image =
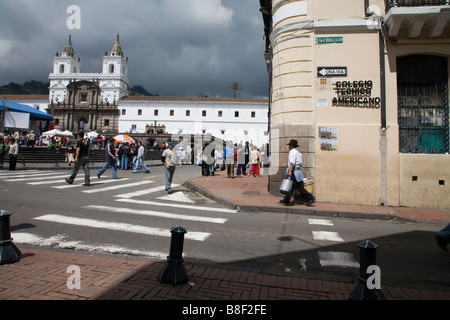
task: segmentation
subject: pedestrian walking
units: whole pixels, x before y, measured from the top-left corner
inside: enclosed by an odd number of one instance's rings
[[[28,151],[30,144],[33,152],[35,151],[34,148],[36,136],[33,130],[32,129],[28,135],[26,135],[27,145],[27,149]]]
[[[66,161],[68,162],[68,166],[71,166],[71,163],[74,162],[74,154],[75,150],[71,142],[69,140],[66,150]]]
[[[169,194],[173,193],[171,186],[177,162],[179,163],[180,168],[182,168],[182,164],[181,160],[173,150],[174,146],[175,146],[175,142],[170,142],[167,149],[164,150],[162,156],[162,160],[164,164],[165,168],[166,182],[165,189]]]
[[[91,147],[89,139],[84,139],[84,132],[81,130],[78,134],[78,138],[76,146],[75,165],[73,169],[72,173],[70,177],[65,179],[66,183],[72,184],[82,166],[85,173],[85,181],[84,186],[90,186],[90,175],[89,160],[89,156],[91,151]]]
[[[206,142],[203,147],[202,149],[201,156],[202,162],[201,166],[202,172],[202,176],[209,176],[210,174],[210,167],[208,163],[209,159],[207,154],[209,149],[208,146],[209,146],[209,142]]]
[[[141,141],[138,141],[138,146],[136,162],[134,166],[133,173],[138,173],[139,168],[142,166],[144,169],[146,173],[150,173],[150,171],[148,167],[146,165],[144,161],[145,160],[145,156],[146,150]]]
[[[247,169],[249,164],[249,160],[250,150],[249,143],[250,142],[246,141],[243,150],[244,148],[244,167],[242,168],[242,172],[243,176],[246,176],[247,174]],[[248,173],[250,174],[250,168]]]
[[[129,148],[128,142],[125,142],[121,149],[122,156],[121,167],[122,170],[128,170],[129,160],[130,146]]]
[[[228,179],[229,178],[234,178],[234,149],[235,149],[232,141],[230,140],[227,147],[226,147],[224,151],[223,156],[225,162],[227,174]]]
[[[287,175],[293,180],[293,186],[289,193],[279,202],[288,205],[290,204],[290,200],[295,188],[307,199],[307,206],[311,206],[315,201],[315,197],[304,188],[302,169],[302,154],[296,149],[298,146],[297,140],[291,139],[288,145],[289,149],[288,162],[288,167],[286,171]]]
[[[112,177],[113,179],[117,179],[117,163],[115,155],[114,142],[115,142],[114,138],[110,138],[107,143],[105,150],[105,164],[97,173],[97,177],[100,179],[101,176],[110,166],[112,170]]]
[[[245,171],[245,162],[244,147],[240,146],[240,147],[237,152],[237,169],[236,174],[238,177],[242,176]]]
[[[259,177],[259,170],[260,156],[259,149],[255,149],[251,151],[250,156],[250,162],[252,167],[251,174],[252,175],[255,177]]]
[[[15,138],[11,138],[11,143],[9,147],[9,170],[11,171],[15,171],[16,169],[17,155],[18,157],[19,147],[18,142]]]

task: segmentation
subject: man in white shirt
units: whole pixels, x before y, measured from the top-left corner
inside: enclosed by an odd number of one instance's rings
[[[291,190],[280,202],[281,203],[288,205],[290,204],[290,200],[293,194],[295,188],[297,188],[302,195],[307,199],[306,206],[311,206],[315,201],[315,197],[304,188],[302,169],[302,154],[296,149],[298,146],[297,140],[291,139],[288,144],[289,148],[288,163],[287,174],[293,181],[293,186]]]
[[[138,141],[138,147],[139,145],[138,152],[136,162],[133,169],[133,173],[137,173],[140,167],[142,166],[144,169],[146,173],[150,173],[150,171],[148,167],[146,165],[144,161],[145,157],[145,154],[146,150],[141,141]]]
[[[165,189],[169,194],[173,193],[171,186],[175,170],[176,163],[178,162],[181,169],[182,167],[182,163],[178,156],[174,151],[173,153],[173,149],[176,144],[175,142],[169,142],[168,149],[165,149],[162,155],[162,159],[165,167],[166,182]]]

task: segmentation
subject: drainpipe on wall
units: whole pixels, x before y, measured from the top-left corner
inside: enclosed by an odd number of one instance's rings
[[[386,103],[386,81],[385,48],[385,44],[383,32],[383,17],[381,17],[381,12],[375,13],[373,9],[370,5],[370,0],[364,0],[366,17],[373,17],[370,19],[376,19],[380,22],[378,23],[379,43],[380,81],[380,96],[381,100],[380,111],[380,140],[379,144],[380,154],[380,192],[378,201],[378,205],[384,206],[388,206],[388,182],[387,173],[388,145],[387,138]]]
[[[388,154],[387,156],[388,148],[387,135],[386,112],[386,80],[385,51],[385,45],[384,36],[382,30],[383,26],[380,16],[379,35],[379,48],[380,70],[380,86],[381,104],[380,108],[381,116],[380,139],[380,164],[381,168],[380,175],[380,196],[377,204],[384,206],[388,206],[388,193],[387,162]]]

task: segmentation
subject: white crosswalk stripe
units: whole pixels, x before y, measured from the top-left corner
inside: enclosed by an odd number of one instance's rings
[[[105,221],[93,219],[71,217],[55,214],[47,214],[49,215],[40,216],[33,219],[50,222],[96,228],[107,229],[111,230],[138,233],[142,234],[166,237],[171,237],[171,233],[166,229],[156,228],[138,225]],[[200,241],[204,241],[212,234],[205,232],[199,232],[191,231],[185,234],[185,239]]]
[[[141,186],[146,184],[150,184],[154,182],[155,181],[138,181],[140,182],[135,182],[127,184],[123,184],[119,185],[111,186],[103,188],[98,188],[86,190],[81,191],[84,193],[94,193],[108,191],[131,187],[137,186]]]
[[[144,195],[149,195],[147,194],[158,192],[164,190],[165,190],[165,186],[157,186],[159,187],[150,188],[128,193],[115,195],[115,197],[124,198],[129,198],[136,197]],[[172,184],[172,188],[175,188],[179,186],[179,184]]]
[[[4,176],[9,176],[20,175],[24,173],[21,171],[11,171],[13,172],[7,171],[9,172],[4,172],[0,173],[0,178]],[[28,170],[25,172],[30,173],[40,172],[42,171],[34,170]]]
[[[33,185],[37,185],[50,184],[65,183],[65,180],[63,179],[60,179],[56,180],[50,180],[44,181],[32,182],[26,184]],[[84,182],[84,177],[78,177],[73,180],[75,181],[79,181],[83,180]],[[48,179],[52,179],[55,177],[51,177]],[[67,177],[67,176],[68,175],[64,176]]]
[[[55,176],[62,175],[62,173],[60,172],[49,172],[47,173],[41,173],[25,174],[21,174],[4,176],[0,177],[0,178],[5,180],[6,181],[11,182],[18,181],[16,182],[22,181],[26,181],[30,179],[39,179],[43,177]]]
[[[308,223],[310,224],[317,225],[324,225],[333,226],[333,224],[331,220],[325,219],[308,219]]]
[[[16,243],[26,244],[36,246],[56,246],[62,249],[70,249],[101,253],[134,255],[143,256],[159,259],[166,259],[167,253],[152,251],[147,251],[131,249],[110,244],[86,244],[81,241],[68,241],[64,239],[68,237],[64,235],[58,235],[45,238],[34,234],[18,232],[12,232],[11,235]]]
[[[344,241],[337,232],[323,231],[312,231],[313,236],[314,240],[320,240],[333,241],[340,242]]]
[[[226,222],[228,219],[220,218],[215,218],[198,216],[183,214],[178,214],[166,212],[147,210],[140,210],[128,208],[122,208],[105,206],[97,205],[89,205],[82,208],[114,212],[119,213],[125,213],[139,215],[151,216],[162,217],[172,219],[188,220],[193,221],[206,222],[222,224]]]
[[[38,176],[34,176],[25,178],[15,179],[8,179],[4,181],[11,182],[27,181],[34,180],[47,180],[50,178],[60,178],[63,180],[64,177],[67,177],[67,175],[57,175],[51,174],[53,175]]]
[[[67,189],[72,188],[81,187],[84,185],[82,184],[73,184],[71,185],[66,183],[65,180],[62,180],[62,182],[66,184],[58,186],[52,186],[52,188],[59,189]],[[95,181],[97,182],[91,184],[94,186],[98,184],[114,183],[118,181],[115,179],[109,179],[107,180]],[[122,178],[119,180],[124,181],[128,180],[131,178]],[[84,177],[77,178],[84,182]]]
[[[192,205],[189,205],[177,203],[163,202],[159,202],[143,200],[132,199],[120,198],[121,199],[117,199],[114,201],[130,203],[142,204],[152,206],[160,206],[173,207],[189,209],[195,210],[210,211],[218,212],[231,213],[237,213],[238,211],[236,210],[224,208],[212,207],[208,207]]]
[[[318,253],[320,264],[323,266],[331,266],[350,267],[359,268],[359,264],[354,258],[353,254],[345,252],[322,251],[319,251]]]

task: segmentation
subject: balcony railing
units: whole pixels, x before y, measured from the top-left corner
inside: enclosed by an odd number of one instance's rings
[[[450,0],[385,0],[386,4],[386,11],[389,11],[390,8],[395,7],[407,7],[428,6],[437,6],[450,5]]]

